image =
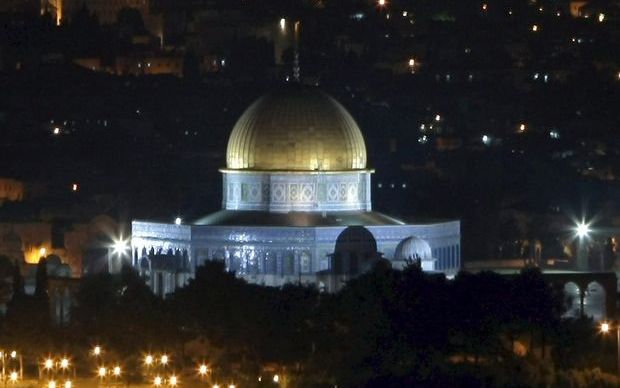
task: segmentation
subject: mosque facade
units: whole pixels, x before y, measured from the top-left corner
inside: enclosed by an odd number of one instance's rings
[[[227,269],[249,282],[271,286],[279,286],[289,283],[315,284],[326,291],[336,291],[348,280],[370,269],[378,260],[387,259],[397,269],[412,260],[418,260],[424,270],[443,272],[451,277],[460,269],[460,224],[459,220],[410,224],[372,210],[371,191],[371,176],[374,171],[368,168],[364,139],[356,122],[341,104],[318,89],[296,85],[277,90],[258,99],[244,112],[235,125],[230,136],[226,156],[226,168],[221,169],[223,180],[221,210],[187,224],[133,220],[132,225],[132,264],[146,279],[155,293],[163,296],[181,286],[192,277],[196,267],[208,260],[223,260]]]

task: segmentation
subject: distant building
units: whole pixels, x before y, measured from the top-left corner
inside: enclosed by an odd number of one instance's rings
[[[580,17],[581,15],[581,8],[588,4],[589,1],[583,0],[574,0],[569,2],[569,9],[571,16],[576,17]]]
[[[32,15],[36,15],[38,11],[39,7],[39,0],[2,0],[0,3],[0,13],[19,14]]]
[[[417,260],[425,270],[455,275],[460,268],[460,221],[429,222],[410,224],[372,210],[371,195],[371,171],[366,164],[366,149],[361,131],[349,113],[335,100],[317,89],[293,85],[264,96],[251,105],[239,119],[230,135],[227,152],[227,167],[221,170],[223,177],[223,209],[188,224],[179,219],[174,224],[135,220],[132,224],[132,264],[146,279],[155,293],[162,296],[183,285],[193,274],[197,266],[208,260],[223,260],[228,270],[249,282],[272,286],[294,283],[314,284],[327,291],[338,291],[347,280],[367,271],[381,260],[387,259],[395,269]]]
[[[144,19],[149,14],[150,4],[150,0],[41,0],[41,14],[50,13],[58,25],[71,18],[77,11],[84,7],[89,11],[96,14],[101,24],[112,24],[116,22],[117,16],[119,11],[124,8],[133,8],[139,10]]]
[[[17,202],[22,201],[24,197],[24,184],[18,180],[7,178],[0,178],[0,206],[6,201]]]
[[[39,262],[41,257],[55,256],[70,268],[72,276],[80,277],[85,270],[99,266],[105,271],[109,270],[109,261],[113,254],[112,246],[114,239],[120,237],[118,224],[108,216],[99,216],[94,218],[90,222],[62,225],[41,221],[31,222],[0,222],[0,255],[4,255],[12,261],[33,265]],[[99,261],[104,264],[92,264]]]
[[[184,71],[184,59],[182,55],[164,54],[150,54],[139,56],[135,55],[129,56],[117,56],[111,65],[105,65],[100,58],[93,57],[79,58],[74,59],[74,63],[79,66],[93,71],[102,72],[118,75],[172,75],[178,77],[183,77]]]

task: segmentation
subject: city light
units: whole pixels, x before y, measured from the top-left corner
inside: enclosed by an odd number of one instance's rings
[[[174,223],[175,221],[175,225],[181,225],[182,223],[182,218],[180,217],[176,217]]]
[[[105,367],[100,367],[98,370],[98,376],[102,378],[106,376],[107,371]]]
[[[438,114],[436,114],[435,119],[435,121],[439,122],[440,120],[441,122],[441,116]]]
[[[207,374],[208,370],[208,369],[207,365],[203,364],[201,364],[198,369],[198,373],[203,376]]]
[[[164,355],[161,356],[161,360],[160,361],[162,365],[167,365],[169,361],[168,356],[164,354]]]
[[[44,257],[45,256],[47,252],[46,248],[42,247],[41,249],[40,247],[39,253],[40,257]]]
[[[60,367],[63,369],[67,369],[69,366],[69,360],[66,358],[62,358],[60,363]]]
[[[115,366],[113,369],[113,375],[117,377],[121,375],[121,370],[120,366]]]
[[[17,353],[14,349],[12,352],[11,350],[10,356],[11,358],[16,359],[17,357]]]
[[[533,32],[537,32],[539,28],[538,25],[534,24],[535,25],[532,25],[531,29]]]
[[[609,333],[610,329],[610,324],[606,322],[603,322],[601,325],[601,331],[604,335],[605,334]]]
[[[49,358],[45,360],[44,364],[44,368],[49,370],[50,369],[53,367],[53,360],[50,358]]]
[[[589,237],[588,236],[591,230],[590,229],[589,225],[582,221],[583,222],[578,223],[576,227],[576,233],[579,238]]]
[[[274,383],[278,383],[279,381],[279,375],[277,374],[276,373],[273,377],[273,381]]]
[[[524,123],[521,123],[519,126],[519,132],[525,132],[527,127],[526,126]]]
[[[69,380],[67,380],[64,385],[64,388],[72,388],[72,382]]]
[[[381,8],[382,7],[386,5],[386,0],[378,0],[378,4]]]
[[[49,381],[48,384],[48,388],[56,388],[56,382],[52,380],[53,381]]]
[[[162,382],[162,378],[160,376],[156,376],[154,379],[154,385],[157,386],[161,386]]]
[[[93,349],[93,355],[97,356],[101,355],[101,347],[99,346],[95,346]]]
[[[123,255],[129,248],[127,241],[123,239],[121,234],[120,239],[113,242],[113,252],[114,254]]]
[[[169,385],[172,386],[176,386],[178,382],[177,376],[173,375],[169,378]]]
[[[285,18],[281,18],[279,24],[281,31],[285,31],[286,27],[286,20]]]
[[[605,14],[603,13],[599,13],[598,17],[598,21],[602,23],[605,19]]]
[[[17,372],[16,371],[12,371],[9,377],[10,381],[14,383],[17,382],[19,376]]]
[[[147,355],[145,358],[144,363],[146,366],[150,366],[153,362],[153,356],[151,355]]]

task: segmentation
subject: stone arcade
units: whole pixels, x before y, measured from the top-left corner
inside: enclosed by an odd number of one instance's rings
[[[223,209],[188,224],[162,223],[136,220],[132,222],[132,261],[156,293],[163,296],[186,282],[200,264],[207,260],[223,260],[228,270],[252,283],[277,286],[290,282],[312,283],[327,291],[336,291],[349,279],[367,270],[382,257],[389,260],[395,268],[402,267],[409,259],[420,260],[424,270],[443,272],[450,276],[460,269],[460,221],[453,221],[410,224],[371,210],[371,170],[366,167],[366,150],[361,131],[352,117],[337,101],[315,88],[291,85],[257,99],[242,115],[232,130],[227,149],[227,166],[223,170]]]

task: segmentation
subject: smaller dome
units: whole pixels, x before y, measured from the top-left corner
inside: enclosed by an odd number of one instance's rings
[[[378,252],[376,240],[371,232],[363,226],[353,225],[354,226],[349,226],[342,231],[337,238],[335,246],[335,253],[341,253],[345,252],[350,253],[354,253],[359,256],[375,255]]]
[[[336,274],[360,274],[369,271],[378,260],[381,257],[377,251],[377,244],[375,238],[369,230],[362,226],[349,226],[343,230],[337,238],[334,253],[332,256],[331,271]]]
[[[59,256],[54,254],[50,254],[50,255],[46,257],[46,265],[49,267],[56,267],[62,265],[62,261],[60,257]]]
[[[52,272],[50,274],[49,271],[49,267],[48,270],[48,274],[54,277],[62,277],[66,278],[71,277],[71,273],[72,273],[70,266],[67,264],[61,264],[55,267],[54,267]]]
[[[400,242],[396,248],[394,255],[394,260],[399,261],[403,261],[410,260],[419,259],[423,261],[432,260],[432,253],[430,245],[424,240],[414,236],[410,236]]]

